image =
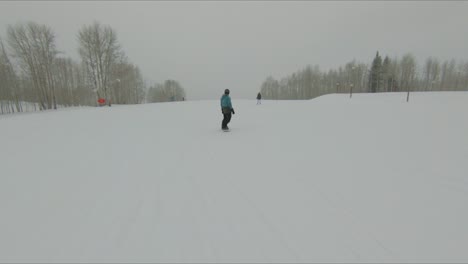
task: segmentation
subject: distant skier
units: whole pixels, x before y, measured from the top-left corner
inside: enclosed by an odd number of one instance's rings
[[[259,92],[256,99],[257,99],[257,105],[261,104],[261,93]]]
[[[231,99],[229,95],[230,92],[229,89],[225,89],[224,95],[221,98],[221,108],[223,116],[224,117],[222,123],[222,130],[225,131],[229,131],[229,127],[226,125],[230,122],[232,114],[235,114],[234,110],[232,106]]]

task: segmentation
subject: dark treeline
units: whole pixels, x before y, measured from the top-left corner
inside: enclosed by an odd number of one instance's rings
[[[146,96],[146,85],[138,66],[131,64],[118,41],[116,31],[109,26],[95,22],[89,25],[84,25],[77,33],[77,43],[80,60],[76,61],[62,53],[56,46],[56,35],[50,27],[32,22],[8,26],[6,38],[0,38],[0,113],[8,113],[54,109],[60,107],[79,106],[83,105],[96,106],[98,98],[104,98],[108,104],[135,104],[144,103]]]
[[[368,64],[352,61],[341,67],[323,73],[318,66],[313,67],[309,66],[280,80],[269,77],[264,81],[261,87],[261,93],[265,99],[282,99],[289,100],[314,98],[325,94],[338,93],[357,93],[396,92],[423,91],[468,91],[468,62],[457,63],[454,59],[440,62],[437,58],[429,58],[419,67],[413,55],[409,54],[404,55],[401,59],[387,57],[383,58],[377,53],[370,66]]]

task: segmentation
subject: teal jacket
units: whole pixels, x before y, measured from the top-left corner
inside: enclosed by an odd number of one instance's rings
[[[229,95],[224,94],[221,98],[221,106],[222,110],[224,108],[228,108],[230,111],[233,107],[232,106],[231,99]]]

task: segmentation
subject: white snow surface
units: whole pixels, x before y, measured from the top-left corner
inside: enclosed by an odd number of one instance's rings
[[[408,104],[404,93],[385,94],[329,95],[306,101],[264,101],[258,106],[255,100],[232,100],[236,113],[232,118],[230,134],[221,132],[221,111],[217,100],[106,107],[61,109],[56,111],[0,116],[0,262],[348,262],[468,262],[468,92],[440,92],[436,93],[413,93]]]

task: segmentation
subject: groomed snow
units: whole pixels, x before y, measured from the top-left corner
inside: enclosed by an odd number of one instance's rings
[[[230,124],[231,133],[220,132],[222,115],[217,100],[92,108],[61,109],[57,111],[0,116],[0,262],[353,262],[468,262],[468,92],[413,93],[408,104],[405,94],[365,94],[324,96],[308,101],[265,101],[257,107],[255,100],[237,100],[233,91],[233,105],[236,111]]]

